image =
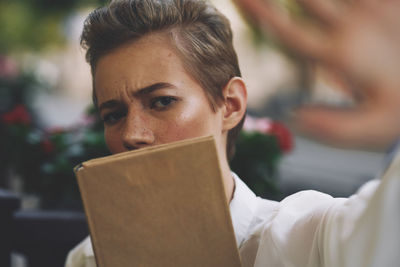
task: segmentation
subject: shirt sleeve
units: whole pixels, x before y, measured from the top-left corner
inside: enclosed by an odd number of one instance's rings
[[[318,267],[322,266],[319,248],[320,243],[318,240],[321,235],[324,219],[332,208],[336,205],[343,203],[346,199],[336,199],[326,194],[315,191],[302,191],[286,198],[280,202],[280,206],[274,218],[260,229],[260,237],[259,246],[255,260],[254,266],[259,267],[294,267],[301,266],[308,267],[313,266]]]
[[[399,266],[400,260],[400,153],[398,153],[382,177],[380,182],[376,181],[371,182],[362,187],[357,195],[350,198],[342,205],[335,207],[328,216],[322,233],[323,255],[324,266],[330,267],[337,266],[349,267],[356,266],[370,267],[375,266]]]
[[[380,180],[374,180],[367,183],[354,195],[347,199],[333,198],[323,193],[312,191],[304,191],[288,197],[282,201],[275,218],[261,229],[260,242],[254,266],[292,267],[297,266],[314,267],[347,267],[398,266],[400,259],[400,156],[397,156]]]

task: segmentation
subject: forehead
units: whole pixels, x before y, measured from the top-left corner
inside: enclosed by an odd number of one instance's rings
[[[184,65],[176,50],[168,36],[159,34],[153,34],[142,38],[134,42],[125,44],[100,58],[97,64],[94,79],[95,92],[99,103],[103,97],[110,97],[115,90],[119,88],[128,87],[132,90],[140,89],[155,83],[164,82],[172,83],[178,86],[185,86],[185,83],[194,83],[198,84],[189,74],[185,69]]]

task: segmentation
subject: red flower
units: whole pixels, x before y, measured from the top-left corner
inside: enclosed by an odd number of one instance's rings
[[[1,120],[7,124],[16,124],[21,123],[19,124],[29,125],[31,122],[31,117],[27,110],[25,106],[21,104],[18,104],[14,109],[7,113],[2,114],[0,118],[1,118]]]
[[[282,124],[278,122],[272,120],[268,118],[257,118],[247,115],[244,124],[243,129],[246,131],[254,131],[259,132],[265,134],[273,135],[277,137],[280,149],[285,153],[290,151],[293,147],[293,141],[292,136],[289,130]]]
[[[41,143],[40,145],[42,149],[45,153],[46,154],[51,154],[55,149],[55,147],[53,143],[48,139],[44,139]]]
[[[273,123],[272,121],[270,132],[271,134],[276,136],[280,147],[283,152],[286,153],[292,150],[293,146],[293,141],[292,136],[289,130],[282,124],[278,122],[274,121]]]

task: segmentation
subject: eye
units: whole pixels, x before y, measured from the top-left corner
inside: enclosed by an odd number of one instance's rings
[[[112,125],[116,123],[127,114],[126,113],[125,111],[111,111],[113,112],[106,113],[103,117],[102,119],[104,124],[107,125]]]
[[[157,97],[152,100],[151,103],[150,107],[153,109],[158,109],[160,110],[165,109],[178,100],[174,97],[168,96],[160,96],[162,97]]]

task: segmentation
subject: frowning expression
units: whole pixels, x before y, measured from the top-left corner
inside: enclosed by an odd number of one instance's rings
[[[124,45],[101,57],[97,64],[94,79],[95,89],[100,115],[104,122],[106,143],[112,153],[118,153],[129,150],[154,145],[162,144],[194,137],[209,135],[214,135],[222,147],[224,140],[222,126],[223,115],[220,108],[213,110],[203,88],[188,74],[175,49],[170,45],[168,39],[164,36],[155,34],[143,37],[137,41]]]

